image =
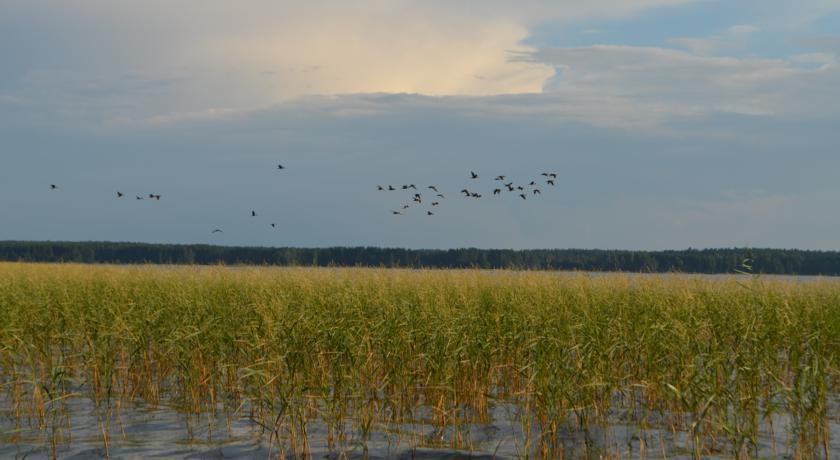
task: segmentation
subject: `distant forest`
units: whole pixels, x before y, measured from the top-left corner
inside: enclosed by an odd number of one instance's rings
[[[349,266],[424,268],[466,268],[645,272],[734,273],[747,258],[754,273],[800,275],[840,275],[840,252],[742,248],[651,251],[564,249],[519,250],[485,249],[416,250],[393,248],[360,247],[301,248],[244,247],[98,242],[42,242],[0,241],[0,261],[101,263],[114,264],[198,264],[308,266]]]

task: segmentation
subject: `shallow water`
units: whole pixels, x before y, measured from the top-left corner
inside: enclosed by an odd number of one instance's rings
[[[109,457],[116,458],[261,458],[276,457],[280,451],[276,439],[257,422],[244,415],[188,416],[171,408],[139,405],[95,409],[88,399],[76,398],[64,406],[66,417],[59,417],[61,439],[55,447],[57,457],[76,459]],[[330,447],[328,431],[324,423],[314,419],[307,424],[309,451],[313,458],[518,458],[529,452],[540,455],[527,447],[518,407],[501,403],[491,409],[491,423],[461,426],[437,432],[433,426],[420,422],[410,425],[379,425],[366,441],[346,423],[346,439]],[[643,430],[621,422],[632,417],[626,412],[614,411],[607,426],[593,426],[587,433],[571,425],[560,428],[559,441],[566,458],[589,458],[601,456],[627,458],[691,458],[690,442],[685,432],[673,432],[663,426],[661,418],[649,418],[650,429]],[[8,412],[0,412],[0,458],[51,458],[53,449],[48,436],[51,430],[15,430]],[[792,444],[788,434],[788,418],[774,415],[772,426],[763,422],[756,450],[749,453],[764,458],[792,458]],[[840,456],[840,421],[835,400],[830,421],[830,457]],[[731,458],[726,440],[706,440],[720,456],[711,458]],[[288,446],[288,435],[283,431],[284,444]],[[535,434],[539,428],[532,423],[531,429]],[[588,451],[586,446],[587,436],[590,442]],[[106,447],[105,432],[109,438]]]

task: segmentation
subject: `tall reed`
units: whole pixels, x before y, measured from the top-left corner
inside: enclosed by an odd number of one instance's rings
[[[366,441],[374,432],[389,432],[408,445],[473,450],[472,427],[493,422],[494,407],[513,409],[520,454],[541,457],[568,456],[570,448],[611,456],[604,438],[617,419],[642,433],[655,429],[683,434],[687,451],[697,458],[718,452],[745,458],[757,454],[760,431],[781,415],[790,421],[784,451],[802,458],[829,454],[828,422],[838,409],[830,403],[840,388],[840,283],[835,282],[662,276],[589,276],[537,272],[340,269],[103,267],[99,266],[0,264],[0,415],[21,429],[39,430],[52,446],[69,442],[67,401],[87,397],[108,415],[125,402],[169,405],[184,413],[247,416],[262,427],[275,454],[307,456],[312,422],[327,427],[329,445],[337,451]],[[107,446],[109,415],[102,418],[103,444]],[[11,430],[0,442],[15,442],[21,431]],[[582,442],[569,448],[569,433]]]

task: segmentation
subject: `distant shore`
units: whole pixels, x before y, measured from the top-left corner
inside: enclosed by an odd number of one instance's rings
[[[690,249],[653,251],[597,249],[528,249],[524,250],[463,248],[453,249],[414,249],[367,247],[337,247],[315,248],[224,246],[200,244],[164,244],[119,242],[0,241],[0,261],[100,263],[108,264],[243,265],[377,267],[398,268],[466,268],[544,270],[602,272],[731,274],[745,271],[743,265],[747,260],[749,273],[803,276],[840,276],[840,251],[824,251],[789,249],[755,248]]]

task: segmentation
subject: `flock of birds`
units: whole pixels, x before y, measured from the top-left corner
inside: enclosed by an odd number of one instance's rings
[[[146,200],[144,199],[160,201],[162,197],[162,194],[150,193],[146,195],[135,195],[135,200]],[[116,193],[116,199],[122,199],[126,196],[124,192],[117,190]],[[225,232],[220,228],[214,228],[211,232],[211,234],[216,234]],[[50,184],[50,190],[56,191],[60,188],[55,184]],[[256,211],[252,209],[250,212],[251,217],[254,218],[258,215]],[[281,170],[286,169],[284,165],[278,164],[276,169]],[[277,228],[277,223],[270,223],[270,228]]]
[[[376,190],[384,192],[404,191],[409,193],[410,203],[402,204],[399,209],[390,211],[394,215],[404,215],[412,206],[421,207],[427,216],[435,215],[434,210],[447,198],[436,185],[428,185],[422,191],[414,184],[404,184],[397,187],[390,185],[378,185]],[[493,179],[492,196],[496,197],[506,193],[515,194],[522,200],[526,200],[530,197],[535,197],[542,194],[542,186],[554,187],[558,173],[550,172],[541,172],[543,184],[538,183],[537,178],[522,184],[516,184],[505,175],[498,175]],[[466,198],[475,199],[480,199],[484,196],[472,186],[478,186],[478,182],[473,182],[458,192]],[[142,195],[135,195],[135,200],[151,200],[160,201],[163,195],[154,193],[149,193]],[[470,171],[469,180],[477,181],[481,178],[476,172]],[[122,191],[116,190],[116,199],[123,199],[126,195]],[[225,232],[220,228],[214,228],[210,234],[216,234]],[[253,218],[259,217],[256,210],[252,209],[249,214]],[[59,190],[58,184],[50,184],[50,190]],[[278,164],[277,169],[282,170],[286,169],[284,165]],[[277,228],[277,223],[269,223],[271,228]]]
[[[397,187],[390,185],[377,185],[377,190],[383,192],[407,191],[412,202],[403,204],[396,210],[391,210],[392,215],[404,215],[413,205],[422,207],[424,203],[430,205],[424,209],[426,216],[435,216],[433,209],[439,206],[446,197],[436,185],[428,185],[424,191],[419,190],[415,184],[404,184]],[[492,196],[497,197],[507,193],[513,193],[523,200],[541,195],[543,186],[554,187],[556,183],[557,173],[553,172],[542,172],[544,184],[538,183],[538,179],[533,179],[526,183],[517,184],[505,175],[497,175],[493,180]],[[471,184],[461,189],[459,193],[465,198],[476,199],[482,198],[483,194],[477,191]],[[470,171],[469,180],[476,181],[481,178],[476,172]],[[422,193],[434,193],[433,197],[425,196]],[[432,192],[424,192],[428,189]]]
[[[135,195],[136,200],[142,200],[147,199],[160,201],[162,195],[158,194],[151,193],[147,195]],[[120,191],[116,191],[116,197],[119,199],[123,198],[126,195]],[[50,190],[57,190],[60,188],[55,184],[50,184]]]

